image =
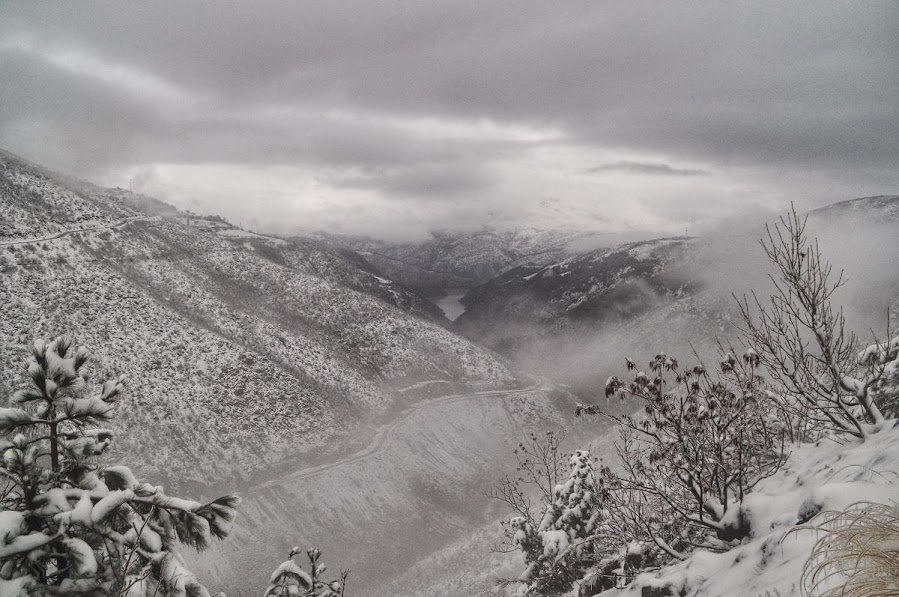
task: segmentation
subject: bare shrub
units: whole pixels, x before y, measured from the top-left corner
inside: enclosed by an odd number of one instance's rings
[[[541,435],[531,432],[518,446],[514,451],[517,462],[514,472],[505,474],[485,493],[489,497],[505,503],[511,511],[510,518],[520,518],[536,527],[547,506],[552,503],[554,489],[566,475],[570,456],[561,449],[566,435],[561,431],[548,431]],[[494,545],[494,552],[507,553],[521,550],[514,539],[516,531],[507,520],[503,522],[504,539],[500,544]]]
[[[842,310],[833,308],[831,301],[834,293],[844,282],[842,271],[835,276],[831,265],[822,255],[816,240],[810,241],[805,233],[807,217],[802,219],[794,209],[778,223],[767,229],[767,238],[760,241],[769,261],[776,267],[776,275],[771,276],[775,289],[768,301],[762,301],[753,293],[751,302],[745,297],[738,299],[742,316],[741,330],[746,341],[758,354],[761,362],[779,389],[769,394],[783,410],[792,414],[791,421],[807,420],[819,429],[845,432],[857,437],[863,437],[883,427],[884,418],[874,399],[874,392],[891,360],[895,360],[899,342],[875,342],[874,346],[860,353],[858,339],[847,328]]]
[[[742,538],[749,532],[738,511],[744,497],[758,483],[778,471],[786,459],[784,433],[764,400],[762,379],[755,373],[759,360],[754,351],[748,351],[740,360],[730,352],[725,354],[717,375],[712,376],[702,364],[680,371],[676,359],[660,354],[649,363],[651,375],[639,370],[629,384],[614,376],[607,381],[606,396],[637,397],[644,403],[641,415],[615,415],[598,406],[579,406],[575,414],[599,414],[616,422],[622,433],[618,449],[623,468],[621,475],[606,470],[603,477],[613,484],[612,499],[625,496],[630,503],[620,507],[626,512],[650,498],[692,529],[713,531],[717,540],[724,542]],[[634,539],[651,538],[655,544],[671,556],[681,558],[683,554],[642,522]],[[628,358],[627,370],[636,370],[636,364]],[[714,548],[715,544],[702,544],[707,548]]]

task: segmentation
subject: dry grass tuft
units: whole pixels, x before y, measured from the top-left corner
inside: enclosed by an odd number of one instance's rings
[[[815,544],[810,557],[803,569],[802,586],[804,594],[815,597],[896,597],[899,593],[899,506],[862,502],[857,502],[841,512],[821,512],[806,525],[797,529],[813,529],[821,535]]]

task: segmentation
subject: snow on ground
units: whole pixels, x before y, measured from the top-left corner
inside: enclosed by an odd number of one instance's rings
[[[237,229],[226,229],[217,231],[217,235],[229,238],[249,238],[268,241],[277,244],[284,244],[285,240],[277,238],[266,236],[243,230]]]
[[[744,507],[751,520],[752,533],[747,541],[731,551],[719,554],[699,550],[686,561],[665,568],[658,572],[644,573],[627,589],[612,589],[601,593],[602,597],[636,597],[644,594],[643,588],[669,589],[670,594],[688,597],[800,597],[800,582],[803,567],[818,536],[815,531],[796,528],[820,511],[843,510],[855,503],[864,501],[891,504],[899,503],[899,427],[891,426],[863,442],[840,437],[842,444],[832,439],[795,447],[786,466],[776,475],[761,482],[753,493],[746,498]]]
[[[416,383],[398,390],[399,392],[404,393],[412,390],[416,390],[436,384],[448,384],[453,382],[446,380],[439,379],[437,380],[429,380]]]
[[[655,253],[659,249],[677,242],[680,239],[659,239],[655,240],[638,243],[632,248],[629,251],[630,256],[637,260],[644,261],[653,257]]]

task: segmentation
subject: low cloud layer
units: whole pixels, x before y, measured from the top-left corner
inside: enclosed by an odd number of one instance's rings
[[[614,163],[603,164],[589,168],[584,171],[585,174],[600,174],[610,172],[626,172],[644,175],[669,176],[701,176],[708,175],[711,173],[703,169],[687,168],[679,168],[663,163],[645,163],[629,161],[619,161]]]
[[[416,236],[435,228],[469,228],[490,225],[552,224],[663,231],[752,210],[779,210],[791,200],[808,207],[857,196],[895,192],[899,186],[899,49],[894,30],[899,8],[894,2],[785,4],[755,8],[741,4],[652,3],[574,1],[562,3],[436,1],[419,3],[321,2],[138,3],[134,4],[5,2],[0,12],[0,146],[57,169],[115,186],[133,184],[183,207],[203,209],[278,230],[331,226],[383,236]]]

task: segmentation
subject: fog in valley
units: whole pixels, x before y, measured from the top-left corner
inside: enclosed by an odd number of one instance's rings
[[[678,266],[678,274],[696,290],[694,295],[672,300],[647,287],[641,288],[649,310],[642,317],[577,334],[558,335],[528,326],[517,333],[537,335],[520,352],[518,358],[523,367],[574,385],[580,394],[602,394],[597,390],[608,376],[622,372],[625,356],[638,358],[643,366],[658,352],[675,355],[684,362],[716,362],[719,356],[718,342],[741,348],[739,328],[742,324],[738,300],[746,297],[752,305],[753,293],[764,303],[774,288],[770,276],[777,274],[766,258],[760,241],[768,238],[765,225],[777,223],[777,216],[766,221],[761,219],[724,222],[696,239],[696,248],[686,263]],[[873,341],[896,329],[899,288],[899,277],[891,272],[891,264],[899,252],[899,240],[894,226],[881,223],[832,221],[813,217],[808,224],[809,235],[816,238],[825,256],[832,263],[834,279],[843,273],[844,285],[834,294],[834,302],[843,309],[849,329],[865,342]]]
[[[3,2],[0,16],[0,596],[233,597],[793,597],[899,595],[895,550],[899,537],[899,269],[899,46],[899,6],[892,2],[753,5],[649,2],[247,2],[210,3]]]

